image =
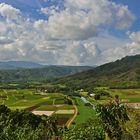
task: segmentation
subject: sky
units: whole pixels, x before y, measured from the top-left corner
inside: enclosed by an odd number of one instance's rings
[[[138,0],[0,0],[0,61],[31,61],[49,65],[99,65],[116,60],[129,55],[133,55],[140,54],[140,7],[139,9],[140,1]]]

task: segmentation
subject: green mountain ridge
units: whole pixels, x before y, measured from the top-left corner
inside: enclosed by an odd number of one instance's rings
[[[10,70],[0,70],[0,83],[7,83],[18,82],[16,83],[20,82],[35,81],[43,81],[54,78],[58,77],[62,77],[63,76],[75,74],[75,73],[80,72],[91,69],[93,67],[85,66],[46,66],[42,68],[33,68],[27,69],[23,68]]]
[[[0,70],[13,70],[22,68],[24,69],[27,68],[25,69],[30,68],[40,68],[45,66],[38,63],[26,61],[7,61],[5,62],[0,62]]]
[[[64,77],[57,80],[57,83],[61,83],[78,89],[81,88],[91,88],[95,86],[108,86],[112,88],[135,88],[140,87],[140,55],[135,55],[137,56],[127,56],[121,59],[114,62],[108,63],[86,71],[69,76]]]

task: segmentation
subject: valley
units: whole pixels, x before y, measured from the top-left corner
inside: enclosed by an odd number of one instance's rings
[[[104,95],[99,98],[101,99],[95,100],[93,96],[92,98],[89,93],[85,91],[84,92],[80,92],[79,91],[78,96],[72,95],[66,95],[62,93],[47,93],[39,92],[35,89],[14,89],[10,90],[2,89],[0,91],[0,104],[8,106],[10,109],[15,110],[24,110],[29,111],[37,115],[41,115],[54,116],[58,118],[58,124],[65,125],[75,116],[72,122],[70,123],[73,125],[81,124],[87,121],[88,119],[96,117],[96,113],[95,110],[92,105],[88,104],[88,102],[93,103],[93,105],[102,104],[106,104],[110,102],[111,100],[113,101],[115,97],[115,95],[119,95],[120,101],[125,104],[129,107],[140,110],[140,108],[138,104],[140,104],[140,89],[105,89],[104,91],[109,93],[110,95],[109,97]],[[81,99],[81,97],[83,97],[88,100],[86,102]],[[63,119],[68,121],[64,121],[62,124],[63,120]]]
[[[46,68],[31,69],[21,70],[3,71],[1,74],[2,78],[7,77],[6,82],[1,81],[0,88],[0,116],[6,115],[5,117],[2,117],[3,124],[6,124],[6,125],[2,126],[6,129],[8,124],[5,122],[12,120],[17,122],[18,128],[16,131],[25,129],[29,128],[29,131],[37,131],[32,128],[36,124],[37,130],[41,130],[37,136],[38,137],[48,137],[42,139],[45,140],[51,139],[56,140],[58,138],[64,140],[70,137],[77,137],[79,132],[82,136],[89,132],[91,134],[88,137],[92,136],[96,138],[102,137],[101,140],[111,140],[111,137],[120,137],[115,135],[120,131],[126,137],[125,131],[122,126],[129,130],[131,136],[135,138],[135,137],[139,138],[139,135],[134,134],[139,130],[140,119],[139,121],[140,111],[140,105],[139,68],[139,56],[133,56],[131,57],[126,57],[121,60],[107,64],[88,70],[85,69],[88,67],[49,67],[51,74],[56,78],[51,78],[51,80],[45,80],[43,75],[50,73]],[[131,71],[136,71],[137,68],[137,74],[133,78],[131,82],[130,77],[125,79],[126,75]],[[18,81],[12,78],[13,82],[8,77],[7,73],[11,74],[9,76],[11,77],[12,73],[18,73],[18,79],[22,79]],[[20,128],[21,125],[18,117],[19,115],[24,123],[25,119],[28,122],[22,124],[24,128]],[[6,113],[3,114],[4,110],[9,113],[8,118]],[[46,131],[50,131],[54,134],[49,135]],[[77,70],[84,71],[82,72],[75,73]],[[8,130],[12,130],[13,123]],[[41,133],[44,128],[48,130],[43,131],[43,136]],[[118,69],[116,68],[121,66],[122,64],[122,68]],[[133,67],[129,66],[130,61]],[[55,76],[56,72],[60,76]],[[27,79],[28,75],[32,77]],[[25,126],[30,122],[28,127]],[[48,126],[46,127],[45,123],[47,123]],[[120,80],[119,85],[118,82],[119,78]],[[116,124],[114,126],[114,119]],[[20,74],[19,71],[23,71]],[[7,117],[7,120],[3,119]],[[108,125],[112,120],[112,123]],[[110,67],[112,69],[109,71]],[[12,115],[15,113],[17,115]],[[39,75],[36,74],[39,72]],[[22,73],[24,70],[24,74]],[[26,71],[30,71],[29,73]],[[23,78],[25,75],[25,79]],[[40,124],[42,128],[40,128]],[[113,127],[113,129],[109,127]],[[30,136],[34,136],[33,134]]]

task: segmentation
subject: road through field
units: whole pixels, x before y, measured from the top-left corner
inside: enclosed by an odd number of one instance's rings
[[[72,118],[67,122],[66,126],[69,128],[71,124],[75,119],[77,115],[78,111],[77,106],[75,105],[73,105],[75,112],[74,110],[74,114]]]

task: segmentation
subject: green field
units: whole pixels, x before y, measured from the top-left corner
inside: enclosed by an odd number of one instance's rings
[[[17,109],[21,110],[24,109],[32,107],[37,105],[39,107],[34,109],[36,111],[57,111],[58,113],[54,113],[54,117],[55,116],[58,118],[71,118],[74,114],[68,111],[74,110],[74,109],[73,105],[66,105],[64,99],[65,95],[64,95],[60,93],[48,93],[43,95],[38,93],[39,94],[37,94],[35,89],[26,89],[20,90],[16,89],[18,90],[0,90],[0,96],[6,96],[7,98],[6,100],[0,99],[0,104],[4,104],[14,110]],[[79,112],[75,120],[76,124],[79,124],[85,122],[90,118],[95,117],[95,112],[91,107],[87,106],[85,106],[85,103],[78,97],[74,97],[74,99],[77,103],[78,112]],[[61,111],[59,114],[59,109]],[[63,111],[65,113],[60,113]]]
[[[57,107],[52,105],[42,105],[38,108],[34,110],[39,111],[56,111],[57,109]]]
[[[47,105],[51,105],[60,103],[62,104],[64,103],[63,99],[64,97],[65,96],[60,93],[51,93],[43,95],[39,94],[41,93],[36,93],[36,90],[34,89],[26,89],[20,90],[22,89],[19,89],[15,90],[0,90],[0,104],[4,104],[10,108],[15,110],[16,109],[25,109],[32,106],[39,105],[37,106]],[[2,99],[3,96],[7,98],[6,99]],[[61,97],[61,100],[56,100],[59,99],[60,99]]]
[[[74,110],[58,110],[54,113],[57,114],[74,114]]]
[[[105,90],[112,96],[112,98],[110,97],[102,96],[100,100],[98,100],[98,103],[106,103],[110,101],[108,100],[113,100],[115,96],[115,95],[119,95],[119,97],[121,101],[121,102],[126,103],[140,103],[140,89],[107,89],[109,90]]]
[[[65,98],[66,96],[60,93],[36,93],[36,90],[34,89],[26,89],[20,90],[22,89],[18,89],[16,90],[0,90],[0,104],[3,104],[7,106],[13,110],[20,109],[18,110],[23,110],[25,109],[29,111],[54,111],[53,116],[56,117],[57,122],[58,120],[58,125],[66,125],[67,121],[74,115],[74,109],[73,105],[69,105],[65,103]]]
[[[41,111],[45,111],[44,110],[50,111],[63,110],[69,110],[74,109],[72,105],[64,105],[60,106],[54,105],[41,105],[40,107],[35,110]]]
[[[23,90],[0,90],[0,97],[2,96],[6,96],[7,98],[4,100],[0,98],[0,103],[0,104],[4,104],[11,108],[12,109],[24,109],[40,103],[46,101],[44,100],[48,100],[47,96],[42,95],[38,94],[37,95],[34,89],[25,89]]]
[[[91,118],[95,118],[96,116],[95,110],[91,109],[93,108],[89,106],[85,106],[85,104],[80,97],[75,97],[75,101],[77,105],[78,110],[78,114],[75,120],[76,125],[77,124],[80,124],[85,122],[89,120]]]
[[[59,122],[63,121],[63,117],[64,118],[70,118],[74,115],[72,112],[72,114],[68,111],[74,110],[74,106],[72,105],[65,104],[65,95],[61,93],[47,93],[43,94],[39,93],[34,89],[18,89],[16,90],[0,90],[0,104],[4,104],[13,110],[19,109],[20,110],[26,109],[31,107],[38,106],[32,110],[39,111],[54,111],[54,113],[53,115],[62,120]],[[101,99],[96,101],[85,92],[81,93],[82,97],[83,96],[92,103],[94,104],[101,103],[108,103],[110,99],[114,100],[112,99],[116,96],[114,95],[119,95],[121,101],[125,102],[136,103],[140,103],[140,89],[106,89],[107,93],[108,91],[112,97],[102,96]],[[95,118],[96,117],[96,113],[95,110],[93,110],[91,106],[86,106],[82,99],[80,97],[72,96],[72,101],[73,99],[78,109],[78,113],[75,119],[73,124],[79,124],[83,123],[87,121],[91,118]],[[61,114],[61,112],[59,114],[59,109],[60,111],[65,112]],[[2,97],[4,97],[7,99],[2,99]],[[58,114],[55,113],[58,112]]]
[[[65,104],[64,99],[62,98],[58,99],[60,98],[56,99],[55,98],[54,104]]]
[[[120,99],[122,99],[123,101],[123,99],[127,101],[128,102],[133,102],[131,103],[140,102],[140,89],[112,89],[108,91],[110,92],[110,93],[114,98],[115,95],[119,95]]]

